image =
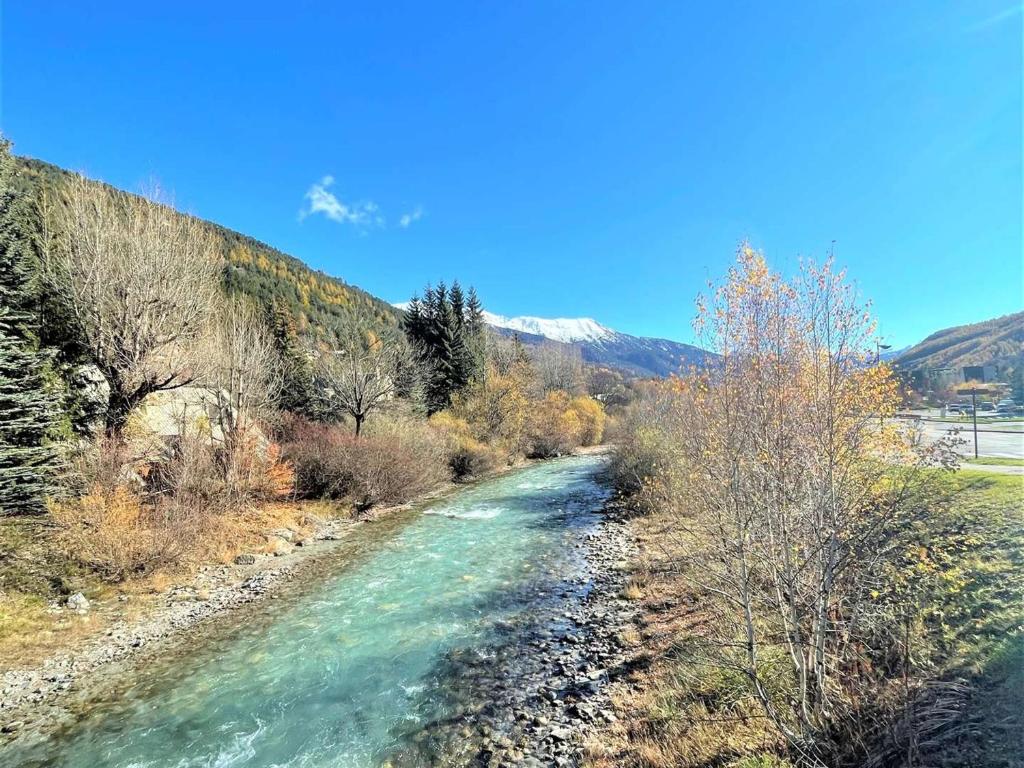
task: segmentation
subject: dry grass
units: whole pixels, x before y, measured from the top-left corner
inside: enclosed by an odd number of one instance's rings
[[[634,601],[643,599],[645,593],[640,579],[636,577],[631,577],[621,590],[620,595],[625,599]]]
[[[999,766],[1020,765],[1012,755],[1022,755],[1020,702],[1024,693],[1024,642],[1021,635],[1022,607],[1019,597],[1024,573],[1024,503],[1024,479],[965,471],[952,480],[960,491],[952,507],[933,510],[921,535],[929,539],[929,554],[937,569],[938,593],[929,597],[935,609],[930,635],[920,637],[915,650],[933,666],[922,684],[915,720],[921,764]],[[670,766],[732,766],[736,768],[781,768],[788,766],[785,742],[751,699],[744,697],[744,685],[728,674],[692,663],[688,641],[700,637],[713,617],[708,605],[700,603],[671,568],[687,544],[673,533],[672,520],[659,514],[632,521],[643,557],[632,580],[644,595],[642,625],[623,641],[630,645],[641,644],[649,660],[616,687],[613,701],[619,720],[588,745],[585,754],[586,764],[595,768],[660,768]],[[950,689],[962,692],[955,708],[948,703]],[[881,743],[873,747],[877,756],[893,755]],[[897,743],[902,723],[893,723]],[[930,713],[938,707],[941,718]]]
[[[594,768],[663,768],[682,766],[738,765],[736,761],[759,754],[774,759],[773,752],[781,750],[782,742],[751,701],[725,706],[726,696],[716,689],[724,683],[711,675],[698,680],[691,665],[680,658],[678,639],[699,635],[709,618],[669,567],[684,544],[671,533],[671,521],[667,516],[654,515],[632,521],[643,558],[629,565],[633,572],[622,591],[623,598],[642,601],[643,617],[639,629],[629,628],[621,639],[627,646],[642,646],[648,663],[639,665],[614,691],[612,700],[619,719],[585,749],[585,764]]]

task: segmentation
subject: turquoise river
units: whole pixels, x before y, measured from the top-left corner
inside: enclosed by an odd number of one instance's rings
[[[230,617],[187,648],[172,649],[158,662],[134,670],[79,707],[74,720],[44,739],[12,745],[0,753],[0,764],[14,768],[53,766],[65,768],[248,767],[359,768],[389,764],[435,724],[453,720],[458,705],[447,692],[459,683],[455,657],[471,653],[485,660],[502,643],[515,642],[508,629],[557,606],[567,584],[583,581],[578,542],[597,525],[607,491],[599,479],[605,461],[599,457],[572,457],[538,464],[457,491],[449,496],[358,529],[355,543],[345,542],[303,587]],[[415,764],[446,762],[445,755],[417,755]]]

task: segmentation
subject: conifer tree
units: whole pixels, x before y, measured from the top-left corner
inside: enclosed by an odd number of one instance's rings
[[[56,462],[56,453],[48,439],[56,426],[56,408],[44,376],[49,367],[48,356],[40,351],[36,331],[37,324],[36,297],[34,281],[34,232],[29,201],[14,188],[14,164],[9,142],[0,138],[0,514],[28,513],[41,511],[45,494],[50,491]]]
[[[466,326],[465,331],[467,349],[469,356],[467,364],[470,370],[470,379],[482,379],[486,372],[487,364],[487,339],[485,323],[483,315],[483,309],[475,290],[471,287],[468,293],[465,309]]]
[[[318,417],[317,399],[314,388],[314,371],[309,353],[299,336],[294,317],[283,303],[275,301],[271,310],[270,327],[282,362],[282,382],[279,404],[283,410],[311,418]]]
[[[417,353],[422,367],[428,411],[435,412],[448,406],[453,394],[463,389],[473,380],[482,378],[484,366],[484,330],[482,310],[479,300],[472,288],[467,297],[457,280],[450,288],[441,281],[436,287],[426,286],[422,299],[414,296],[403,319],[403,330]]]

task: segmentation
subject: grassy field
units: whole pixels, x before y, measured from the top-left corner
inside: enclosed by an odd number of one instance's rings
[[[905,565],[906,576],[920,584],[913,647],[915,686],[924,710],[943,712],[939,729],[928,719],[916,724],[915,765],[1008,768],[1024,764],[1024,719],[1021,706],[1024,691],[1024,478],[966,469],[955,474],[935,473],[934,486],[945,500],[915,522]],[[732,766],[736,768],[775,768],[787,765],[783,741],[759,710],[740,675],[692,663],[688,650],[691,640],[706,632],[717,608],[696,601],[672,569],[678,545],[669,516],[657,515],[635,521],[643,552],[649,553],[633,580],[646,605],[639,638],[646,652],[617,698],[620,722],[587,750],[591,766],[649,768],[676,766]],[[893,751],[885,765],[905,765],[903,754]]]
[[[0,669],[18,666],[95,630],[102,619],[95,613],[83,616],[47,610],[51,601],[60,601],[73,592],[83,592],[90,599],[100,598],[110,591],[98,578],[52,545],[53,527],[46,516],[0,517],[0,660]]]

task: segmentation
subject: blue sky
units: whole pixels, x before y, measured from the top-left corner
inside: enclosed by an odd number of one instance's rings
[[[1022,309],[1022,19],[1019,1],[879,2],[740,3],[229,3],[3,3],[0,124],[17,150],[133,190],[153,178],[172,191],[179,207],[249,234],[391,301],[403,300],[429,280],[458,278],[475,285],[489,309],[504,314],[592,316],[621,331],[690,341],[694,296],[708,278],[722,275],[745,237],[781,269],[792,270],[800,256],[822,256],[831,245],[874,305],[887,340],[906,345],[939,328]]]

